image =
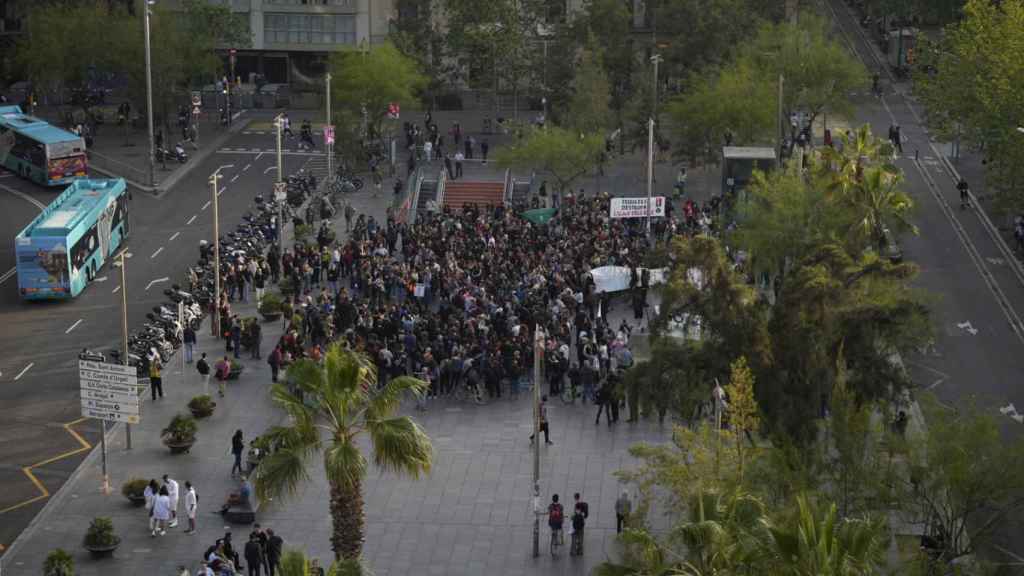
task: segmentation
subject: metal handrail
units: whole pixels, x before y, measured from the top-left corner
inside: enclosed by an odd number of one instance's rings
[[[437,192],[435,202],[438,211],[440,212],[442,208],[444,200],[445,187],[447,180],[447,172],[443,167],[440,171],[440,176],[438,179]]]
[[[511,184],[511,171],[507,168],[505,172],[503,183],[503,203],[506,207],[510,204],[510,200],[511,190],[513,186]]]

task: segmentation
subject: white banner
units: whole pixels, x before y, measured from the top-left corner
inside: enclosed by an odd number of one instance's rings
[[[648,216],[648,205],[650,208],[650,217],[665,217],[665,197],[657,196],[649,198],[649,205],[647,197],[633,198],[612,198],[610,205],[610,218],[639,218]]]
[[[631,268],[622,266],[606,266],[593,269],[590,272],[595,282],[595,289],[596,293],[623,291],[629,289],[632,272]],[[642,277],[645,269],[649,274],[649,286],[664,283],[667,269],[663,268],[653,269],[637,268],[637,287],[642,286]]]

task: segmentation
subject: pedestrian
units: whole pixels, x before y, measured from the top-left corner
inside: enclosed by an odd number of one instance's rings
[[[552,539],[560,544],[564,543],[564,537],[562,532],[564,519],[564,510],[562,504],[559,503],[559,498],[558,494],[553,494],[551,502],[548,507],[548,523],[552,533]]]
[[[159,485],[155,479],[151,479],[144,491],[145,507],[148,518],[148,527],[151,533],[155,532],[156,526],[156,521],[153,515],[153,510],[159,491]]]
[[[547,415],[547,402],[548,398],[545,394],[542,398],[540,406],[540,431],[545,435],[545,443],[549,445],[553,444],[549,438],[549,425]],[[531,434],[530,439],[530,443],[533,444],[534,439],[534,435]]]
[[[225,355],[222,360],[217,363],[215,368],[216,374],[216,378],[218,382],[219,392],[220,397],[225,397],[225,388],[231,369],[231,365],[227,355]]]
[[[393,191],[395,198],[401,195],[403,184],[402,180],[400,178],[396,178],[393,187]]]
[[[232,477],[235,477],[236,473],[240,475],[243,473],[241,460],[245,444],[243,440],[243,433],[240,429],[236,431],[231,440],[232,445],[231,450],[234,457],[234,462],[231,471]]]
[[[465,156],[462,151],[457,149],[457,150],[454,156],[455,164],[455,179],[461,178],[463,175],[463,161],[465,160]]]
[[[373,174],[374,188],[374,197],[378,199],[381,195],[383,187],[383,177],[379,174]]]
[[[196,343],[196,334],[190,323],[187,323],[183,332],[183,341],[185,348],[186,363],[192,364],[193,358],[194,347]]]
[[[173,528],[178,525],[177,514],[179,499],[179,486],[178,482],[171,478],[166,473],[163,476],[164,485],[167,489],[169,499],[170,511],[170,522],[169,527]]]
[[[168,522],[171,516],[170,511],[170,501],[167,488],[168,487],[164,486],[159,489],[158,495],[154,499],[153,509],[152,513],[154,522],[150,537],[155,537],[159,534],[161,536],[165,535]]]
[[[466,159],[473,160],[473,149],[475,140],[471,135],[464,140],[464,150]]]
[[[577,504],[573,512],[571,519],[571,533],[570,556],[581,556],[583,552],[583,542],[586,517],[582,512]]]
[[[196,366],[197,371],[203,382],[203,393],[208,395],[208,387],[211,371],[207,359],[207,354],[205,353],[201,353],[201,357]]]
[[[185,487],[186,491],[185,498],[185,509],[189,524],[188,529],[184,532],[187,534],[193,534],[197,531],[196,526],[196,515],[198,503],[198,496],[190,481],[185,481]]]
[[[159,355],[154,354],[149,363],[149,371],[152,401],[156,401],[158,395],[162,400],[163,396],[161,369],[161,363]]]
[[[454,180],[454,176],[452,166],[452,159],[450,154],[444,156],[444,165],[449,179]]]
[[[230,339],[232,346],[234,357],[236,359],[240,358],[241,323],[237,315],[232,320],[230,331]]]
[[[268,541],[268,536],[259,523],[254,523],[254,530],[252,533],[257,539],[260,546],[260,561],[264,573],[269,574],[269,568],[267,555]]]
[[[621,533],[631,511],[631,502],[627,491],[623,490],[620,496],[616,501],[615,505],[616,523],[616,527],[617,533]]]
[[[259,322],[253,321],[251,325],[252,350],[251,354],[253,359],[261,359],[261,354],[260,350],[261,346],[262,334],[261,328]]]
[[[266,552],[268,565],[268,571],[270,576],[274,576],[279,567],[281,557],[283,549],[283,539],[268,528],[267,533],[268,538],[267,543],[267,548]]]
[[[611,418],[610,399],[610,392],[608,383],[606,382],[598,391],[595,399],[595,403],[598,407],[597,415],[595,421],[595,425],[599,425],[602,412],[604,412],[609,428],[612,422]]]
[[[482,140],[480,145],[482,161],[483,164],[487,164],[488,155],[489,149],[489,143],[486,138]]]
[[[433,145],[430,140],[426,140],[423,145],[423,150],[425,159],[428,164],[432,162],[433,158]]]
[[[265,277],[263,271],[263,267],[258,267],[253,277],[252,283],[255,289],[256,299],[258,306],[262,301],[265,290]]]
[[[276,346],[268,357],[268,364],[270,365],[272,377],[272,383],[277,383],[282,357],[280,346]]]
[[[346,226],[346,232],[350,232],[351,228],[351,223],[356,211],[352,205],[346,200],[344,210],[344,215]]]
[[[248,576],[260,576],[262,561],[262,550],[257,536],[254,532],[250,537],[244,548],[244,554],[246,562],[248,566]]]

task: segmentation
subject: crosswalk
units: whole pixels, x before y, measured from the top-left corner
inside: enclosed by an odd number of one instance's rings
[[[218,153],[263,154],[276,154],[276,148],[237,147],[222,147],[217,150]],[[295,156],[324,156],[323,152],[286,148],[282,148],[282,153]]]

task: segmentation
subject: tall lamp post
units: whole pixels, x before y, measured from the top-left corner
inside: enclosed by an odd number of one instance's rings
[[[149,183],[151,186],[155,184],[155,147],[153,117],[153,106],[152,73],[151,53],[150,30],[150,11],[149,6],[156,5],[156,0],[146,0],[143,5],[144,21],[144,33],[147,101],[147,116],[148,138],[149,148],[148,152],[149,170]]]
[[[649,132],[648,137],[647,204],[646,233],[649,240],[651,235],[651,202],[653,191],[654,136],[655,119],[657,118],[658,92],[658,65],[663,60],[660,54],[654,54],[650,59],[653,65],[652,106],[652,113],[648,125]]]
[[[326,88],[325,102],[326,102],[326,128],[332,130],[331,138],[329,140],[325,139],[325,150],[327,154],[327,167],[328,171],[327,180],[330,183],[333,179],[332,159],[333,153],[333,134],[331,114],[331,74],[327,73],[325,78]]]
[[[283,188],[284,179],[283,172],[282,138],[283,136],[283,114],[279,114],[274,120],[276,132],[277,183],[274,189],[274,199],[278,205],[277,245],[280,254],[282,247],[284,223],[283,219],[284,213],[283,207],[287,197],[282,198],[278,198],[279,190]]]
[[[533,506],[534,510],[533,541],[533,557],[539,557],[540,525],[540,517],[542,513],[542,508],[540,504],[540,489],[539,485],[540,459],[541,392],[540,394],[543,357],[545,349],[545,336],[542,328],[538,324],[535,329],[534,342],[534,357],[533,440],[534,455],[533,468]]]
[[[221,332],[220,318],[221,290],[220,276],[221,274],[220,261],[219,238],[219,221],[218,182],[221,177],[220,171],[225,166],[221,166],[211,175],[209,179],[211,186],[214,227],[214,240],[213,244],[214,248],[215,294],[214,302],[216,303],[216,309],[213,313],[213,320],[214,330],[219,339]]]

